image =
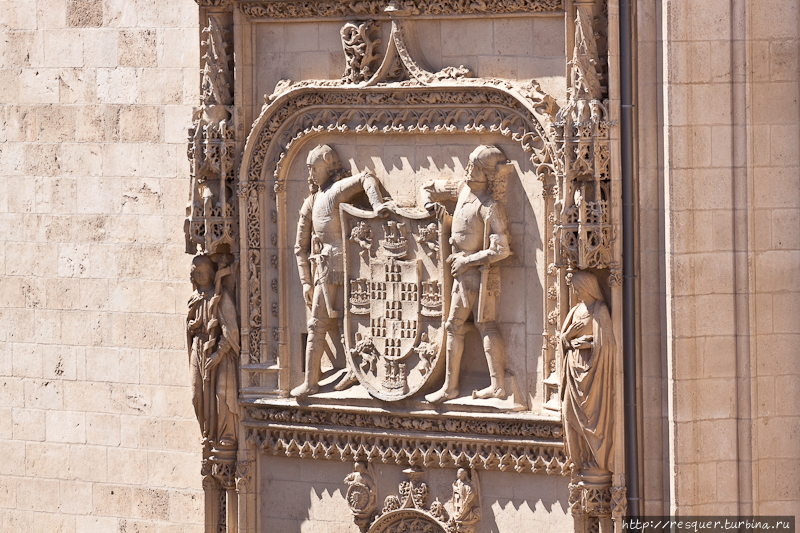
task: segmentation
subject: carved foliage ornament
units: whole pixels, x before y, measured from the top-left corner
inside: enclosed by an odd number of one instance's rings
[[[555,12],[563,9],[563,0],[441,0],[434,2],[418,0],[361,0],[346,2],[339,0],[323,0],[311,2],[304,0],[284,0],[269,2],[246,2],[239,5],[243,14],[249,17],[266,18],[345,17],[358,16],[379,16],[384,14],[389,7],[414,15],[484,14],[498,14],[524,12]],[[221,0],[199,0],[204,2]]]
[[[367,414],[296,408],[259,408],[246,409],[246,416],[255,421],[336,426],[367,429],[436,432],[453,435],[464,434],[510,437],[518,439],[540,439],[560,441],[563,435],[563,428],[560,421],[521,421],[510,419],[494,419],[496,420],[451,417],[443,418],[430,418],[408,415]]]
[[[364,22],[348,22],[342,27],[341,32],[342,43],[346,61],[346,68],[342,79],[354,83],[358,83],[370,79],[375,71],[375,64],[380,62],[378,51],[381,40],[374,35],[380,30],[372,20]]]

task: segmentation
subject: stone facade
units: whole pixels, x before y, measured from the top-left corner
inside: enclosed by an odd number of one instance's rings
[[[755,2],[706,2],[702,5],[671,2],[638,6],[639,176],[640,264],[643,442],[663,442],[663,446],[644,446],[645,506],[649,513],[681,511],[687,514],[800,514],[800,494],[791,478],[797,470],[800,453],[792,436],[797,428],[797,351],[790,347],[796,337],[798,256],[796,212],[800,205],[798,174],[798,6],[766,0]]]
[[[4,240],[0,257],[0,443],[8,458],[0,464],[0,530],[108,532],[249,531],[381,531],[408,517],[458,531],[585,530],[613,514],[610,487],[623,488],[619,159],[618,3],[569,1],[403,2],[369,0],[352,9],[338,2],[227,2],[88,0],[7,0],[0,13],[0,217]],[[798,376],[800,208],[799,8],[782,0],[691,3],[663,0],[635,5],[637,197],[637,369],[642,511],[651,514],[800,514]],[[338,392],[326,381],[319,394],[293,390],[307,378],[308,323],[303,283],[293,251],[314,146],[331,145],[351,179],[372,175],[392,213],[425,264],[450,245],[428,239],[404,212],[424,207],[422,188],[431,180],[461,181],[478,160],[469,156],[478,145],[496,146],[513,167],[504,202],[510,256],[495,261],[502,288],[496,322],[505,347],[506,376],[490,383],[491,351],[471,325],[463,358],[462,395],[435,408],[421,398],[444,383],[446,313],[430,323],[430,337],[413,345],[415,366],[431,382],[398,394],[397,365],[370,371],[370,347],[344,329],[349,356],[337,359],[333,344],[322,359],[324,376],[353,367],[360,385]],[[564,450],[557,365],[588,347],[568,327],[586,312],[614,367],[603,398],[612,397],[613,478],[591,476],[590,460],[569,480],[569,464],[586,452]],[[233,439],[219,418],[220,376],[228,376],[240,404]],[[378,225],[371,241],[347,240],[366,265],[383,263]],[[583,269],[596,275],[601,294],[568,295],[567,280]],[[241,367],[209,374],[200,367],[216,353],[207,340],[226,347],[219,360]],[[216,279],[202,283],[187,252],[213,260]],[[419,282],[441,281],[444,310],[450,305],[452,275],[443,269]],[[607,222],[587,218],[587,202],[608,201]],[[609,167],[579,165],[586,145]],[[366,195],[349,216],[372,220]],[[479,98],[494,115],[471,112],[466,98]],[[418,131],[423,114],[431,129],[452,127],[452,134]],[[519,143],[525,131],[548,149]],[[191,388],[190,359],[201,383]],[[468,392],[489,385],[488,399]],[[516,120],[507,110],[526,107]],[[605,448],[590,448],[596,462]]]
[[[1,11],[0,125],[2,272],[0,279],[0,410],[0,435],[5,456],[0,473],[0,530],[84,532],[150,531],[154,532],[201,531],[203,519],[199,440],[188,392],[184,327],[186,302],[191,292],[182,234],[187,191],[186,131],[198,100],[199,74],[198,12],[194,1],[159,2],[57,0],[6,2]]]

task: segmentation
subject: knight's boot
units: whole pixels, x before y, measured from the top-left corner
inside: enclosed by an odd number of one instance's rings
[[[463,351],[463,335],[448,333],[446,348],[446,361],[445,380],[441,389],[436,392],[426,395],[425,400],[430,403],[437,403],[456,398],[459,392],[459,380],[460,364]]]
[[[318,335],[313,333],[309,335],[306,353],[306,370],[304,382],[299,386],[291,390],[290,395],[294,397],[302,398],[315,393],[319,390],[319,383],[321,368],[321,359],[324,352],[324,345],[325,339],[324,334]]]
[[[493,323],[485,326],[484,346],[490,377],[490,386],[483,389],[473,391],[472,395],[473,399],[478,398],[505,398],[506,393],[504,388],[505,374],[504,346],[502,338]]]
[[[444,383],[446,384],[438,391],[434,393],[429,394],[425,396],[425,400],[430,403],[439,403],[447,400],[454,399],[458,394],[458,387],[451,387],[448,383]]]
[[[348,368],[347,371],[335,386],[334,389],[337,391],[341,391],[346,389],[358,383],[358,380],[355,373],[352,369]]]

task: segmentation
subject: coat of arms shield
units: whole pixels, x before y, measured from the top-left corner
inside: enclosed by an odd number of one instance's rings
[[[345,286],[345,339],[348,363],[358,380],[373,397],[389,401],[405,399],[422,390],[432,377],[438,374],[444,346],[444,324],[450,290],[444,269],[444,260],[447,256],[446,226],[436,216],[425,211],[419,212],[396,207],[390,216],[382,218],[348,204],[341,204],[341,218],[344,246]]]

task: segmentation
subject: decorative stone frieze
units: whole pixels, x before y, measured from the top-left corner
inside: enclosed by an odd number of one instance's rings
[[[383,413],[379,414],[360,412],[282,406],[268,407],[249,407],[244,411],[248,420],[285,424],[290,423],[348,427],[377,430],[399,430],[460,435],[477,435],[511,437],[517,439],[541,439],[561,442],[563,430],[560,420],[546,419],[531,421],[521,421],[511,417],[495,418],[482,417],[480,418],[450,415],[446,417],[427,417],[416,415],[390,414]]]
[[[316,459],[365,460],[424,466],[476,468],[491,470],[555,474],[562,475],[568,473],[561,437],[563,429],[555,420],[519,421],[512,418],[470,417],[441,417],[381,414],[285,406],[252,406],[247,408],[244,423],[248,437],[261,451],[276,455]]]
[[[297,0],[282,0],[265,2],[241,2],[238,7],[246,17],[281,19],[329,17],[334,18],[379,16],[385,15],[387,8],[413,15],[497,14],[557,12],[563,10],[563,0],[483,0],[468,2],[460,0],[445,0],[434,2],[429,2],[422,0],[364,0],[353,2],[344,2],[337,0],[321,0],[317,1]]]

